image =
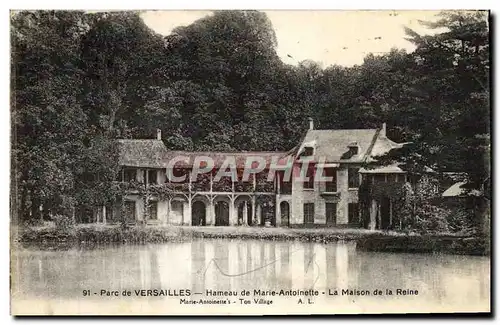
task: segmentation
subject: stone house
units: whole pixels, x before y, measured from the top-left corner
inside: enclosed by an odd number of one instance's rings
[[[369,129],[315,130],[311,119],[310,126],[297,146],[288,152],[241,152],[237,153],[170,151],[164,144],[159,130],[156,139],[128,139],[118,140],[120,152],[119,163],[122,167],[119,182],[136,184],[127,194],[121,207],[115,206],[100,207],[97,222],[114,223],[124,217],[130,223],[140,222],[150,224],[172,225],[217,226],[234,225],[302,227],[360,227],[358,196],[358,189],[364,178],[376,182],[401,182],[406,180],[406,174],[396,166],[390,166],[373,169],[368,168],[375,157],[402,146],[387,138],[385,122],[381,128]],[[199,157],[209,158],[213,163],[212,171],[193,177],[193,166]],[[260,157],[265,166],[247,179],[242,178],[252,157]],[[217,178],[217,173],[228,168],[228,161],[232,162],[236,179],[226,176]],[[389,217],[391,207],[380,202],[379,213],[384,212]],[[186,176],[184,180],[173,182],[174,177]],[[320,180],[317,175],[329,177],[327,181]]]

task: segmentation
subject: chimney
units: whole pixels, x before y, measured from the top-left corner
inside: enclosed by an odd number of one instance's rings
[[[157,140],[162,140],[162,138],[161,129],[157,129]]]
[[[380,133],[380,136],[385,137],[386,137],[386,124],[385,121],[382,125]]]
[[[351,142],[348,146],[350,152],[354,155],[358,154],[359,150],[359,144],[356,142]]]
[[[313,118],[309,117],[309,130],[313,130],[314,128],[314,123]]]

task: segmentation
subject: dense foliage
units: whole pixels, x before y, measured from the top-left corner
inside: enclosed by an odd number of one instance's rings
[[[472,187],[482,187],[489,176],[489,50],[488,23],[483,13],[445,12],[437,22],[428,25],[430,29],[446,28],[431,36],[422,36],[408,29],[408,39],[417,46],[412,54],[396,49],[382,56],[367,55],[363,64],[352,67],[331,66],[324,69],[314,62],[305,61],[295,66],[283,64],[276,52],[277,41],[272,25],[265,13],[254,11],[219,11],[186,26],[176,28],[172,34],[164,37],[149,29],[136,12],[90,13],[74,11],[21,11],[11,17],[12,149],[12,204],[15,214],[25,220],[42,218],[41,214],[72,214],[76,203],[87,205],[112,201],[116,195],[111,185],[117,174],[115,138],[151,138],[159,127],[169,149],[196,150],[287,150],[296,145],[307,126],[307,117],[314,117],[317,128],[362,128],[377,127],[387,121],[389,136],[397,142],[412,141],[412,146],[387,159],[402,161],[408,170],[419,170],[426,166],[438,171],[465,171],[470,175]]]
[[[390,198],[392,206],[392,224],[388,225],[389,229],[408,232],[427,233],[458,233],[466,235],[489,234],[489,225],[485,224],[485,215],[489,214],[482,205],[485,201],[484,197],[466,196],[458,198],[442,198],[438,178],[433,175],[425,174],[414,183],[402,182],[375,183],[368,179],[364,179],[359,189],[360,218],[361,224],[366,228],[370,228],[370,222],[373,217],[376,224],[381,223],[379,218],[386,217],[381,215],[381,203]]]

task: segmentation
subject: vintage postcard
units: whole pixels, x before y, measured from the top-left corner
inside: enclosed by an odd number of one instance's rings
[[[10,282],[12,315],[306,315],[461,313],[487,314],[491,312],[490,208],[491,204],[490,149],[490,19],[488,11],[400,11],[268,11],[246,10],[187,11],[101,11],[21,10],[10,12],[11,64],[11,213]]]

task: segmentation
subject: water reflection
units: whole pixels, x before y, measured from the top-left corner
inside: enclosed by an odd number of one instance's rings
[[[248,290],[261,289],[265,290],[314,289],[325,293],[321,299],[343,299],[355,302],[374,297],[328,296],[328,290],[342,289],[381,290],[411,289],[419,291],[419,297],[390,296],[382,298],[392,302],[396,299],[414,299],[442,305],[466,305],[469,301],[489,303],[490,279],[490,262],[488,258],[467,256],[377,253],[357,252],[353,243],[321,244],[316,243],[227,240],[198,240],[188,243],[173,243],[154,245],[128,245],[103,247],[96,249],[75,249],[67,251],[46,251],[27,249],[20,249],[13,252],[12,263],[12,297],[80,298],[84,289],[100,294],[100,290],[171,289],[187,289],[204,294],[206,290]],[[161,299],[156,296],[147,299]]]

